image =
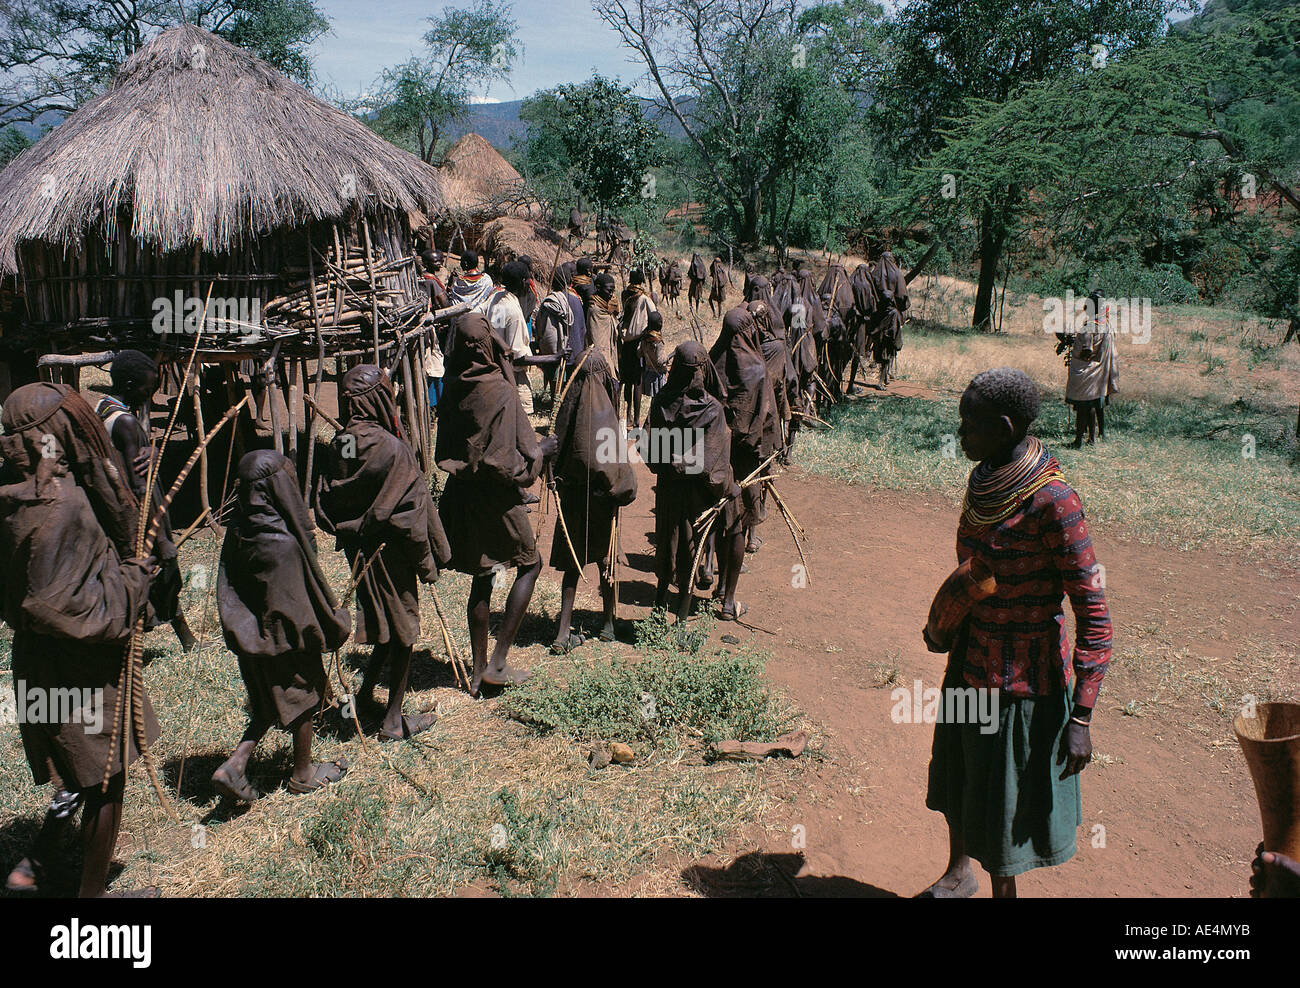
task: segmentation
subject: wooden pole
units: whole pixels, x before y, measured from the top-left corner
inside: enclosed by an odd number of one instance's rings
[[[371,240],[368,219],[363,213],[361,218],[365,249],[365,264],[368,278],[370,282],[370,291],[372,330],[374,353],[374,364],[379,365],[380,357],[379,336],[378,287],[375,281],[375,274]]]

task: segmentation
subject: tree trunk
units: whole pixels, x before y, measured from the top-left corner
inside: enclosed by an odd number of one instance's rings
[[[979,275],[972,324],[973,328],[981,332],[990,332],[992,328],[992,312],[997,268],[1004,246],[1005,232],[1000,215],[995,212],[992,206],[986,204],[980,222]]]

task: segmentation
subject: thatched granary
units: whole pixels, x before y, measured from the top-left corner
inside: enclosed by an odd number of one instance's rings
[[[408,322],[421,297],[410,245],[409,212],[442,213],[445,204],[436,170],[377,136],[357,120],[320,100],[250,53],[191,24],[170,28],[128,60],[109,89],[83,106],[0,173],[0,268],[17,272],[26,302],[30,336],[51,348],[71,352],[150,333],[156,300],[184,296],[254,299],[261,303],[265,336],[315,353],[317,328],[324,329],[332,353],[348,334],[358,340],[384,335]],[[260,344],[205,338],[203,351],[212,358]],[[306,291],[313,273],[316,292]]]
[[[445,154],[438,169],[444,194],[446,233],[440,232],[440,240],[445,238],[447,247],[454,250],[479,244],[486,223],[501,217],[534,220],[541,219],[542,211],[520,174],[487,140],[475,133],[468,133],[456,141]]]
[[[295,455],[304,424],[310,436],[315,411],[301,400],[342,371],[343,360],[378,360],[402,381],[407,433],[426,464],[430,438],[422,355],[432,329],[414,255],[410,215],[440,216],[446,207],[437,170],[385,141],[356,119],[317,98],[247,51],[191,24],[166,30],[127,61],[108,90],[85,104],[0,173],[0,270],[16,273],[27,311],[19,346],[42,355],[51,375],[63,374],[76,358],[50,356],[137,347],[176,367],[184,364],[199,334],[198,363],[214,366],[201,391],[186,380],[200,433],[208,399],[218,408],[252,386],[254,367],[270,373],[281,392],[267,408],[273,445]],[[310,486],[315,441],[307,443],[306,474]]]
[[[506,216],[492,220],[484,227],[478,245],[484,256],[493,259],[503,256],[512,258],[529,257],[533,276],[542,283],[549,277],[554,267],[574,259],[574,255],[567,249],[567,242],[564,236],[540,221]]]

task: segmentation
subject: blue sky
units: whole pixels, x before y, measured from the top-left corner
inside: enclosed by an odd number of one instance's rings
[[[522,98],[540,88],[585,80],[595,70],[630,84],[640,76],[640,70],[628,61],[617,34],[605,25],[593,11],[589,0],[519,0],[513,6],[525,52],[508,85],[496,84],[483,97],[505,101]],[[358,94],[376,78],[383,67],[400,63],[420,48],[427,18],[448,7],[469,6],[472,0],[445,3],[434,0],[316,0],[331,21],[332,32],[321,39],[314,48],[316,70],[321,83],[334,86],[348,94]]]

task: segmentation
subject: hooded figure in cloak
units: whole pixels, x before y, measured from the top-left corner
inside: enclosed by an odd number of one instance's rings
[[[679,595],[677,614],[679,622],[688,618],[694,597],[692,567],[700,534],[692,525],[699,516],[723,498],[728,499],[710,535],[722,555],[737,562],[733,572],[737,579],[745,545],[739,489],[731,465],[731,433],[728,425],[722,384],[704,346],[689,340],[676,347],[666,384],[651,403],[648,420],[651,433],[668,439],[671,455],[652,457],[649,465],[656,476],[655,508],[657,586],[655,608],[666,609],[670,585],[676,583]],[[735,580],[723,602],[735,612]]]
[[[0,488],[0,600],[4,621],[13,629],[12,664],[15,696],[77,697],[72,709],[49,709],[43,718],[23,717],[18,729],[35,783],[53,782],[58,790],[29,855],[14,868],[6,885],[13,890],[34,891],[63,847],[62,835],[83,802],[80,896],[103,897],[120,823],[126,766],[138,756],[133,730],[125,747],[110,729],[121,700],[117,687],[123,670],[124,649],[135,623],[148,615],[151,578],[158,572],[152,560],[132,559],[139,510],[103,424],[80,395],[67,385],[39,382],[16,389],[4,403],[0,443],[5,485]],[[158,725],[146,693],[143,701],[145,742],[157,740]],[[108,790],[100,792],[107,765]]]
[[[508,655],[533,592],[542,565],[525,503],[525,490],[536,482],[544,465],[543,448],[554,450],[554,436],[540,443],[519,402],[510,359],[504,344],[481,315],[470,313],[457,319],[456,348],[447,358],[446,408],[440,421],[435,452],[436,465],[449,475],[438,507],[443,523],[451,538],[451,568],[472,576],[467,612],[474,663],[471,690],[476,696],[483,684],[498,687],[524,682],[531,674],[507,664]],[[516,570],[493,653],[487,656],[492,589],[508,567]]]
[[[773,291],[771,283],[766,277],[760,274],[756,274],[748,278],[745,296],[745,302],[762,301],[771,306],[773,302]]]
[[[339,780],[347,770],[346,762],[312,763],[313,717],[319,712],[329,689],[321,653],[340,649],[350,635],[351,623],[347,610],[337,603],[318,562],[307,506],[299,490],[293,460],[271,449],[246,453],[237,467],[238,497],[221,550],[217,588],[218,611],[227,647],[236,655],[249,698],[251,721],[230,758],[211,776],[216,789],[232,799],[251,802],[261,796],[248,782],[246,771],[251,754],[267,731],[276,724],[293,735],[294,767],[287,786],[293,793],[307,793]]]
[[[882,253],[873,272],[873,281],[880,301],[873,333],[874,339],[873,356],[879,368],[881,384],[887,387],[895,364],[896,356],[902,345],[902,327],[910,304],[905,274],[896,262],[891,252],[886,249]]]
[[[687,270],[688,283],[688,302],[696,314],[703,299],[703,286],[708,277],[708,269],[699,253],[694,253]]]
[[[783,440],[773,385],[762,350],[757,322],[745,306],[738,306],[726,313],[720,335],[709,354],[722,385],[732,444],[732,467],[738,481],[748,477],[772,454],[782,448]],[[746,551],[757,552],[762,543],[755,531],[765,516],[761,485],[755,484],[744,490],[742,506],[747,537]],[[720,556],[720,575],[730,575],[730,561]],[[735,620],[740,613],[723,608],[722,620]],[[737,573],[740,565],[738,560],[734,567]]]
[[[680,313],[679,299],[681,294],[682,280],[682,272],[678,260],[672,259],[665,265],[661,265],[659,275],[661,288],[664,298],[672,303],[675,312]]]
[[[709,268],[710,292],[709,299],[711,314],[721,318],[730,280],[729,272],[726,264],[720,256],[715,256]]]
[[[583,636],[571,633],[572,615],[581,568],[594,563],[598,569],[604,621],[599,636],[602,641],[614,641],[615,589],[610,579],[613,522],[619,509],[633,502],[637,491],[635,474],[626,454],[616,408],[618,383],[601,351],[592,350],[573,378],[557,415],[554,435],[557,447],[552,473],[565,530],[554,533],[549,564],[563,573],[562,598],[557,633],[552,652],[562,655],[583,642]]]
[[[853,355],[854,335],[856,331],[853,290],[849,276],[841,263],[832,263],[818,288],[818,297],[826,313],[827,329],[824,357],[827,371],[827,378],[838,391],[841,378]]]
[[[873,328],[876,324],[880,298],[870,266],[864,262],[856,268],[850,280],[853,297],[852,322],[852,357],[849,376],[848,391],[851,395],[856,392],[857,371],[863,360],[871,359],[874,345]],[[840,385],[838,380],[834,384],[838,389]]]
[[[778,321],[769,304],[755,299],[746,306],[759,328],[760,348],[768,369],[776,401],[778,419],[783,439],[781,461],[789,465],[797,411],[802,411],[798,379],[790,354],[784,324]]]
[[[337,548],[344,552],[354,575],[361,574],[356,589],[355,642],[375,646],[363,680],[359,701],[373,708],[375,688],[386,660],[390,664],[388,700],[379,733],[381,740],[402,740],[429,728],[438,719],[431,711],[406,718],[401,709],[407,686],[413,646],[420,632],[418,583],[433,583],[451,555],[450,546],[430,497],[428,483],[402,433],[392,386],[386,373],[374,365],[358,365],[344,374],[340,399],[343,430],[333,438],[330,457],[319,485],[316,513],[322,529],[336,536]],[[454,415],[454,405],[448,404],[442,415]]]

